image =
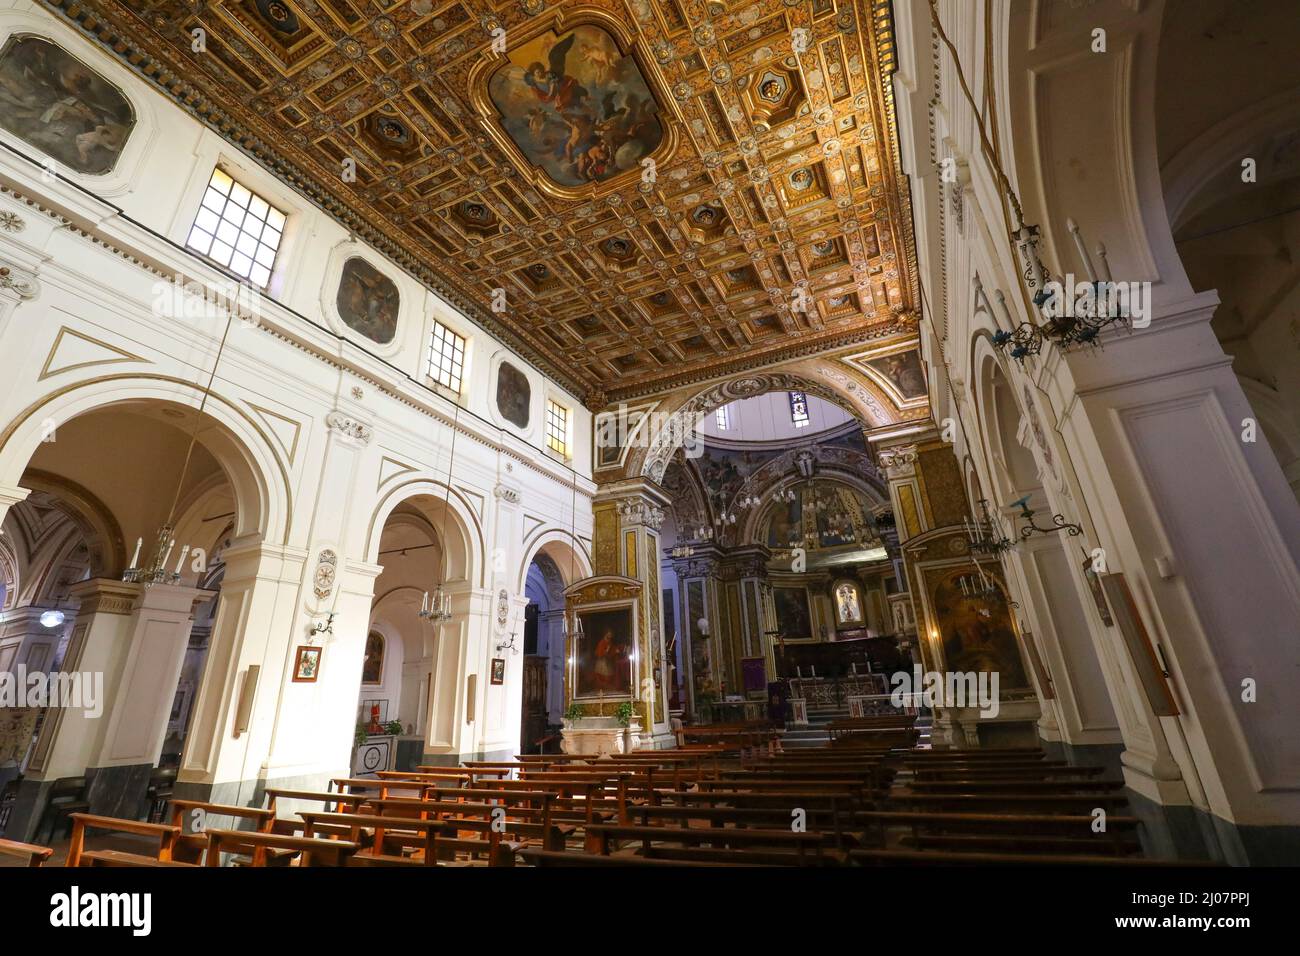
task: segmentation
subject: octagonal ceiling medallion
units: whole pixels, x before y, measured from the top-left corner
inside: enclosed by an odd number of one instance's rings
[[[672,101],[656,92],[661,87],[657,65],[644,59],[603,11],[581,8],[541,22],[521,37],[512,31],[506,55],[487,59],[470,75],[471,94],[489,132],[514,163],[538,188],[558,198],[578,200],[642,179],[645,167],[665,161],[672,154],[676,137],[671,118],[661,104]]]

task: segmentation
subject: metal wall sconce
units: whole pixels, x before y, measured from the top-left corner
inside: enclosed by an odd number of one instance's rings
[[[1021,540],[1026,540],[1034,534],[1047,534],[1065,531],[1071,536],[1079,536],[1084,532],[1080,525],[1067,522],[1061,514],[1052,514],[1053,527],[1039,527],[1034,521],[1033,516],[1035,512],[1026,505],[1030,496],[1026,496],[1011,503],[1012,507],[1019,506],[1021,510],[1020,519],[1026,523],[1019,528],[1019,536]]]

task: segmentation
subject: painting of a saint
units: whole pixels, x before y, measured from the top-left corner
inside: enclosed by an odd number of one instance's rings
[[[871,360],[868,364],[886,377],[904,399],[916,398],[925,395],[927,391],[926,382],[918,351],[914,349],[908,351]]]
[[[772,590],[778,628],[783,639],[807,639],[813,636],[812,632],[807,590],[803,588],[776,587]]]
[[[51,42],[35,36],[23,35],[11,37],[0,52],[0,126],[70,169],[89,175],[102,175],[112,170],[136,121],[134,111],[124,95],[96,72]]]
[[[628,607],[580,612],[583,635],[577,647],[574,698],[591,698],[629,696],[632,684],[631,659],[634,644],[633,631],[633,608]]]
[[[948,669],[952,671],[974,672],[985,671],[998,673],[1001,688],[1022,688],[1028,685],[1004,595],[1000,588],[991,595],[969,595],[962,593],[961,578],[971,578],[972,570],[968,567],[943,575],[934,586],[932,600]]]
[[[658,147],[665,136],[656,102],[634,57],[621,51],[607,31],[592,25],[581,25],[562,33],[548,32],[509,52],[507,64],[497,70],[488,81],[488,94],[497,111],[501,126],[526,159],[560,186],[571,187],[603,181],[639,166],[639,161]]]
[[[359,257],[352,257],[345,262],[336,299],[339,315],[348,327],[379,344],[391,342],[395,333],[400,298],[396,285],[367,261]]]
[[[503,362],[499,365],[496,398],[498,410],[503,418],[522,429],[527,428],[530,419],[531,387],[525,374],[508,362]]]
[[[363,665],[362,684],[377,685],[382,683],[385,643],[384,637],[377,632],[372,631],[368,634]]]

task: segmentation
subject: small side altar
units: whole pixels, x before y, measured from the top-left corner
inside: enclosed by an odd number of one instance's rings
[[[627,728],[621,725],[617,717],[607,716],[592,716],[565,720],[561,732],[561,749],[565,754],[587,755],[618,754],[630,752],[640,748],[640,724],[635,719]]]

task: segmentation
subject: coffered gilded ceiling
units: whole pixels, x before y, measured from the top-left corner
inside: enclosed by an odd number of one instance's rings
[[[46,0],[189,109],[585,399],[591,407],[729,373],[808,356],[908,330],[916,317],[910,206],[898,166],[888,76],[894,65],[887,3],[820,0],[705,2],[698,0],[458,0]],[[195,29],[205,30],[206,52],[192,52]],[[344,181],[349,159],[355,162],[355,182]]]

